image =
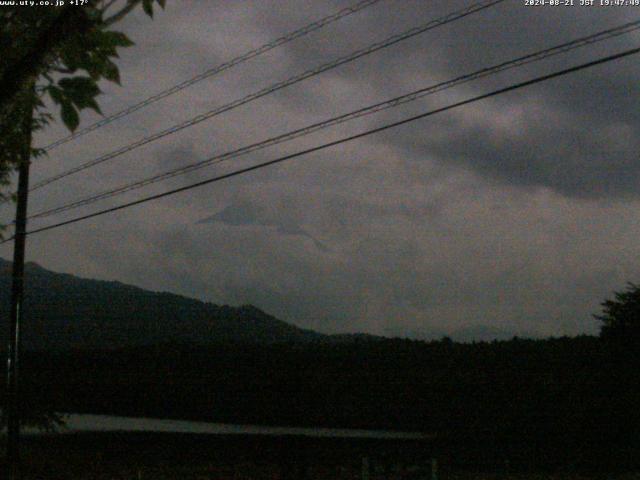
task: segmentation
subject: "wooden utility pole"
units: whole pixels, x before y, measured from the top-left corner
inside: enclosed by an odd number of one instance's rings
[[[29,88],[27,92],[23,117],[24,144],[19,169],[14,240],[14,249],[12,271],[12,285],[7,368],[7,396],[6,413],[8,433],[7,438],[7,460],[10,480],[19,480],[21,476],[19,448],[20,432],[20,419],[19,384],[18,380],[19,372],[20,326],[23,308],[24,286],[24,274],[27,210],[29,183],[29,175],[32,133],[33,109],[31,98],[33,94],[33,88]]]

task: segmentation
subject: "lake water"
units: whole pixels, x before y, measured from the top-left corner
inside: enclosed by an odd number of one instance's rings
[[[334,438],[404,439],[409,440],[424,440],[432,437],[427,434],[416,432],[401,432],[377,430],[347,429],[314,428],[275,427],[255,425],[244,425],[161,419],[126,417],[84,414],[65,414],[66,426],[60,429],[60,433],[126,431],[216,434],[269,435],[289,435]],[[28,430],[24,433],[37,433],[32,430]]]

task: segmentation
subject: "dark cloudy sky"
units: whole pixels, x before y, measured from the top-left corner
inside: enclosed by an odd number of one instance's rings
[[[109,279],[231,305],[250,303],[295,324],[325,332],[354,332],[418,336],[487,332],[537,336],[595,333],[598,326],[591,316],[604,298],[640,276],[639,60],[636,56],[478,103],[283,164],[158,201],[30,237],[27,256],[47,268],[92,278]],[[526,7],[523,0],[507,0],[504,4],[424,34],[274,94],[34,193],[29,211],[35,211],[234,148],[474,70],[640,17],[640,7]],[[138,12],[120,25],[137,44],[121,54],[122,87],[104,84],[101,105],[108,114],[347,5],[349,0],[170,0],[152,21]],[[33,166],[34,182],[341,55],[471,3],[457,0],[384,0],[377,5],[206,81],[57,149]],[[227,171],[379,125],[537,75],[640,44],[640,35],[636,33],[441,93],[406,106],[363,119],[80,210],[32,223],[35,227]],[[65,133],[58,124],[36,137],[42,145]],[[82,119],[85,126],[99,117],[88,112]],[[4,245],[0,253],[9,258],[11,249]]]

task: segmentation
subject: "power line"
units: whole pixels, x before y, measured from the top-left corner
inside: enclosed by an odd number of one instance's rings
[[[467,74],[381,102],[326,120],[319,122],[231,151],[216,155],[212,157],[150,177],[130,183],[69,203],[33,214],[28,219],[41,218],[81,207],[187,173],[278,144],[313,133],[320,130],[417,100],[464,83],[528,64],[556,55],[632,32],[640,28],[640,19],[545,49],[541,50]]]
[[[487,0],[478,2],[417,27],[412,28],[402,33],[393,35],[382,41],[377,42],[365,48],[355,51],[348,55],[306,71],[241,98],[149,136],[66,171],[43,180],[35,184],[31,190],[36,190],[61,179],[110,160],[140,147],[221,114],[317,75],[375,52],[438,27],[455,21],[505,1],[506,0]]]
[[[612,55],[548,74],[515,84],[458,102],[373,129],[307,149],[255,165],[164,192],[146,197],[68,220],[29,231],[27,234],[34,234],[68,225],[134,206],[213,183],[263,168],[358,139],[447,111],[482,100],[559,77],[635,54],[640,53],[640,48],[634,48]],[[4,243],[12,239],[8,239],[0,243]]]
[[[193,77],[123,109],[69,135],[61,138],[47,145],[42,149],[49,151],[61,145],[102,127],[145,107],[170,96],[199,82],[247,61],[285,44],[322,28],[330,24],[380,2],[382,0],[365,0],[340,10],[330,15],[302,27],[257,48],[216,66]]]

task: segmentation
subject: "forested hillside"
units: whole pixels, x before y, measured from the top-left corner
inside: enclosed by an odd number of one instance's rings
[[[281,341],[299,341],[320,337],[316,333],[298,328],[279,320],[252,306],[233,307],[216,305],[169,293],[152,292],[120,283],[84,279],[70,275],[51,272],[30,262],[26,267],[25,319],[22,327],[24,348],[31,350],[59,350],[83,348],[115,348],[139,345],[148,345],[170,341],[203,344],[231,341],[241,341],[267,343]],[[0,259],[0,315],[4,317],[9,309],[11,263]],[[0,340],[4,346],[8,329],[0,329]]]

